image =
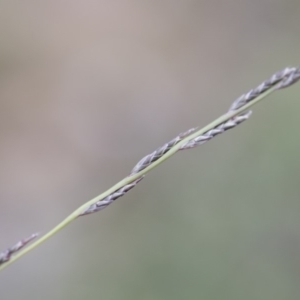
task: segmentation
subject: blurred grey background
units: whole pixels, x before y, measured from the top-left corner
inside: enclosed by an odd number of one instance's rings
[[[300,1],[258,0],[196,1],[188,0],[176,1],[107,1],[78,0],[68,1],[1,1],[0,5],[0,234],[0,249],[4,249],[34,232],[45,233],[81,204],[101,193],[125,176],[139,159],[183,131],[194,126],[203,126],[226,111],[233,100],[282,68],[299,64]],[[196,149],[178,154],[153,171],[137,187],[104,211],[78,220],[0,274],[0,299],[131,299],[226,299],[235,300],[300,299],[300,189],[299,132],[300,86],[296,85],[273,95],[256,107],[250,121]]]

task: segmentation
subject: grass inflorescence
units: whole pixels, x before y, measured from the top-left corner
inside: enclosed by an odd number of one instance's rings
[[[234,101],[227,112],[223,115],[203,128],[193,128],[177,136],[140,160],[134,167],[128,176],[100,195],[82,205],[72,213],[68,217],[39,239],[27,246],[27,244],[34,240],[38,234],[33,234],[28,238],[20,241],[15,245],[0,254],[0,270],[6,267],[47,240],[73,221],[79,217],[100,211],[105,208],[119,198],[123,196],[143,179],[148,172],[160,164],[180,150],[190,149],[203,144],[218,135],[230,129],[234,128],[250,118],[252,112],[248,109],[275,91],[281,89],[286,88],[297,82],[300,78],[300,68],[286,68],[276,73],[257,87],[244,94]]]

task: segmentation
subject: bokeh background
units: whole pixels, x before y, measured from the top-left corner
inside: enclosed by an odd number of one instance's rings
[[[0,8],[0,249],[4,249],[34,232],[45,233],[81,204],[99,194],[127,175],[138,159],[192,126],[203,126],[226,111],[233,100],[282,68],[299,64],[300,1],[258,0],[244,1],[232,0],[222,1],[206,0],[98,1],[86,0],[2,1]],[[5,270],[0,276],[0,300],[25,299],[146,299],[226,299],[235,300],[300,299],[300,188],[299,133],[300,85],[288,89],[278,92],[256,107],[250,121],[196,149],[178,154],[153,171],[132,191],[102,212],[79,219],[41,246]]]

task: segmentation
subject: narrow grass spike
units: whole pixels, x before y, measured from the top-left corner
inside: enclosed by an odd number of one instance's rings
[[[111,204],[117,199],[123,196],[130,190],[138,184],[145,176],[142,176],[133,182],[123,187],[115,192],[111,194],[107,197],[93,204],[87,209],[82,213],[78,216],[82,216],[96,212],[97,212],[105,208],[109,205]]]
[[[16,253],[26,246],[29,243],[39,235],[36,233],[32,234],[32,235],[25,239],[21,240],[18,242],[13,246],[9,248],[5,251],[1,253],[0,254],[0,265],[7,262],[11,259],[12,255]]]
[[[226,131],[235,127],[245,121],[251,116],[252,112],[248,110],[248,112],[237,116],[232,118],[209,131],[204,134],[197,137],[191,140],[184,144],[180,147],[180,150],[185,150],[190,149],[203,144],[220,134],[225,132]]]
[[[80,216],[101,210],[126,193],[136,185],[146,174],[169,158],[180,150],[192,148],[198,145],[202,144],[225,131],[235,127],[242,122],[248,119],[251,113],[248,109],[277,90],[288,87],[297,82],[300,78],[300,68],[286,68],[276,73],[269,79],[265,81],[256,88],[238,98],[231,106],[228,112],[224,114],[206,126],[200,129],[192,129],[178,136],[171,141],[140,160],[129,175],[101,194],[83,204],[57,225],[44,235],[26,247],[24,246],[37,236],[33,235],[25,240],[21,241],[1,254],[0,255],[0,271],[20,258],[46,241]]]

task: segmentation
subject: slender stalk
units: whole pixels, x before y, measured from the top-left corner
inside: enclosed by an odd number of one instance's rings
[[[60,223],[43,236],[11,257],[10,260],[0,265],[0,270],[5,268],[29,252],[37,247],[64,228],[81,215],[88,211],[91,206],[108,197],[117,191],[135,182],[138,182],[147,173],[168,159],[181,149],[184,149],[184,145],[211,130],[235,117],[240,115],[278,89],[286,87],[297,81],[300,77],[299,73],[299,69],[291,69],[294,73],[292,78],[289,73],[284,75],[280,80],[275,81],[266,88],[262,89],[260,93],[250,94],[245,94],[242,104],[240,98],[235,101],[235,107],[206,126],[201,129],[192,131],[173,146],[159,158],[143,169],[133,173],[123,179],[103,193],[87,202],[78,208]]]

